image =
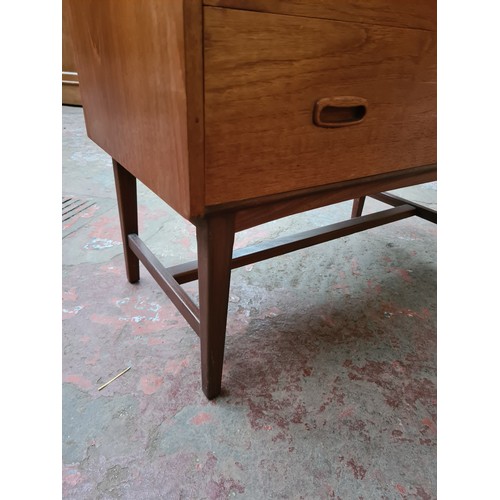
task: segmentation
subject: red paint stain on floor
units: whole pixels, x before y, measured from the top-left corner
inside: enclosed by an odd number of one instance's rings
[[[140,378],[140,388],[144,394],[150,395],[156,392],[163,384],[163,378],[152,374],[144,376]]]
[[[101,216],[93,221],[90,228],[89,235],[94,238],[109,239],[117,242],[121,241],[121,235],[119,225],[117,225],[115,217]]]
[[[351,261],[351,271],[353,275],[359,275],[362,273],[359,271],[359,267],[358,262],[356,258],[353,258]]]
[[[80,483],[83,479],[81,473],[74,469],[65,467],[63,471],[62,477],[63,485],[67,486],[71,486],[73,487]]]
[[[65,230],[71,227],[81,218],[86,219],[91,218],[100,207],[96,205],[94,205],[82,212],[73,216],[69,221],[62,225],[62,230]]]
[[[100,352],[98,351],[96,351],[93,355],[92,357],[88,357],[85,361],[85,364],[95,366],[97,362],[100,358]]]
[[[89,389],[92,385],[92,383],[87,379],[79,375],[75,374],[71,374],[64,377],[63,378],[63,382],[67,383],[71,383],[77,386],[82,389]]]
[[[435,424],[430,418],[426,417],[420,422],[425,426],[429,428],[429,429],[435,433],[437,432],[437,428]]]
[[[269,238],[269,231],[260,229],[258,230],[253,230],[251,229],[236,235],[234,246],[234,249],[238,249],[246,247],[255,244],[255,242]]]
[[[95,314],[95,313],[90,316],[90,321],[97,324],[114,326],[117,327],[121,327],[122,325],[120,318],[116,315],[109,316],[100,314]]]
[[[105,264],[105,265],[100,266],[99,271],[103,272],[107,275],[111,274],[122,277],[125,275],[125,271],[124,267],[120,266],[114,265]]]
[[[431,495],[426,492],[421,486],[418,486],[416,489],[416,493],[417,497],[423,500],[430,500],[432,499]]]
[[[407,493],[405,487],[399,484],[396,484],[395,487],[397,491],[403,495],[405,495]]]
[[[333,328],[335,327],[335,324],[331,317],[328,315],[322,315],[320,316],[322,320],[328,327]]]
[[[190,420],[190,423],[197,426],[205,424],[213,420],[212,416],[208,413],[204,412],[201,412],[196,415]]]
[[[189,249],[191,245],[193,242],[191,237],[187,236],[186,236],[179,240],[179,242],[183,248],[188,249]]]
[[[339,418],[343,419],[352,416],[354,412],[354,409],[351,407],[347,407],[346,409],[342,411],[339,415]]]
[[[421,379],[415,379],[407,377],[402,377],[402,373],[407,373],[411,376],[411,370],[402,364],[395,364],[387,362],[375,361],[368,361],[362,366],[356,366],[350,360],[344,361],[344,367],[349,369],[348,376],[350,380],[357,380],[375,384],[382,389],[386,403],[394,409],[399,407],[404,403],[415,407],[417,401],[419,400],[425,404],[429,404],[435,397],[435,384],[431,381],[425,378]]]
[[[373,292],[378,295],[382,292],[382,286],[378,283],[368,278],[367,283],[368,290],[371,294]]]
[[[218,481],[210,480],[207,486],[208,496],[209,500],[219,500],[223,498],[230,498],[238,494],[243,494],[245,490],[244,486],[239,482],[231,478],[227,478],[219,475]]]
[[[337,387],[334,387],[332,391],[333,400],[334,400],[337,405],[343,406],[345,403],[345,395],[343,391]]]
[[[358,479],[364,479],[365,476],[367,471],[362,465],[358,464],[352,459],[350,459],[347,463],[347,464],[351,469],[355,478]]]
[[[394,270],[398,273],[405,282],[411,282],[412,280],[408,270],[401,268],[395,268]]]
[[[181,370],[185,368],[189,365],[189,361],[186,357],[186,359],[178,360],[170,360],[167,364],[165,368],[165,373],[175,375],[173,376],[178,375]]]
[[[72,288],[63,291],[62,295],[62,299],[65,301],[76,301],[78,297],[77,290],[76,292],[76,287],[72,287]]]
[[[165,342],[164,339],[160,338],[150,338],[148,342],[148,345],[159,345],[164,343]]]

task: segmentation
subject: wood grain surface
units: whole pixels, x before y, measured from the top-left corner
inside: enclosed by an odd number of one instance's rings
[[[203,211],[202,187],[203,183],[203,102],[201,72],[202,57],[201,40],[201,2],[190,0],[150,0],[146,1],[126,0],[70,0],[71,28],[79,73],[86,124],[89,137],[182,215],[188,218]]]
[[[205,122],[205,203],[210,206],[301,189],[436,163],[436,34],[431,31],[346,22],[209,7],[204,7]],[[341,128],[323,128],[315,126],[312,120],[314,105],[319,99],[354,95],[367,100],[367,115],[361,123]]]
[[[437,4],[436,0],[306,0],[204,0],[205,5],[290,15],[322,18],[336,20],[401,27],[408,27],[432,30],[436,30],[436,18]]]

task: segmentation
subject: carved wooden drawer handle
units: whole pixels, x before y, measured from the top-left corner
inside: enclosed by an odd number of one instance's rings
[[[315,103],[313,115],[313,121],[316,126],[329,128],[340,127],[357,124],[362,122],[366,116],[368,103],[366,99],[360,97],[350,96],[342,96],[338,97],[329,97],[320,99]]]

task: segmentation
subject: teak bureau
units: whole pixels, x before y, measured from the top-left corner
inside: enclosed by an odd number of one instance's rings
[[[149,0],[70,0],[72,33],[88,135],[113,158],[128,281],[139,281],[139,260],[143,263],[201,338],[202,389],[209,399],[220,394],[231,269],[236,267],[414,215],[436,222],[436,212],[381,191],[436,180],[436,0]],[[138,237],[136,178],[197,227],[198,262],[165,268]],[[234,232],[288,215],[353,198],[353,219],[233,253]],[[394,207],[375,214],[362,216],[363,201],[368,194]],[[199,308],[180,284],[199,279]]]

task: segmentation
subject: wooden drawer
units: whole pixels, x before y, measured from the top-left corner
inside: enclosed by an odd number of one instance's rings
[[[242,10],[275,13],[297,16],[328,19],[352,22],[424,29],[436,31],[437,4],[436,0],[337,0],[203,0],[203,5],[208,5]]]
[[[436,159],[436,33],[430,30],[220,8],[204,7],[205,166],[205,202],[208,206],[324,185],[331,183],[435,163]],[[337,98],[351,95],[366,101],[366,114],[360,123],[325,129],[315,124],[312,117],[316,102],[325,98]],[[353,107],[347,110],[347,121],[360,116]],[[326,109],[326,119],[342,120],[337,109],[330,118]]]

